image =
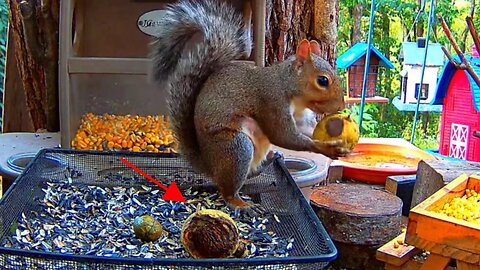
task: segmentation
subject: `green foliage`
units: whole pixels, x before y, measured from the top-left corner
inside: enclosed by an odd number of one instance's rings
[[[373,104],[366,103],[364,108],[362,122],[362,133],[363,137],[377,137],[377,132],[378,122],[373,115],[378,112],[378,108]],[[360,115],[360,105],[356,105],[346,109],[342,112],[349,114],[354,121],[359,125]]]
[[[402,65],[399,61],[401,43],[409,39],[416,40],[416,29],[413,23],[420,7],[417,0],[377,0],[373,34],[373,45],[377,48],[394,64],[395,68],[391,70],[380,69],[377,84],[377,94],[391,99],[400,95],[400,78],[399,74],[402,69]],[[414,112],[399,112],[390,101],[386,104],[365,104],[362,125],[362,137],[390,137],[410,139],[414,120]],[[465,18],[470,10],[470,1],[436,0],[436,14],[430,38],[430,42],[438,42],[442,44],[454,55],[451,46],[440,26],[437,16],[441,15],[445,20],[457,42],[461,42],[461,38],[466,28]],[[371,1],[357,0],[340,0],[340,7],[337,52],[338,56],[354,44],[349,43],[353,24],[353,9],[359,3],[363,3],[363,13],[361,21],[362,36],[363,42],[367,41],[369,26]],[[415,135],[414,144],[420,148],[437,149],[439,139],[438,130],[440,117],[439,113],[429,113],[426,130],[422,128],[424,120],[420,112]],[[423,27],[425,37],[430,6],[427,0],[425,10],[418,23],[417,27]],[[358,104],[347,109],[358,123],[360,105]],[[473,20],[480,30],[480,5],[476,5],[476,13]],[[467,51],[472,44],[471,38],[467,38]],[[338,70],[344,81],[346,73],[344,70]]]

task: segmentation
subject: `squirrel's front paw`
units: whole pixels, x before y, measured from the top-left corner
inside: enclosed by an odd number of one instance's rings
[[[252,217],[257,217],[265,215],[266,211],[266,210],[262,205],[258,204],[250,203],[252,204],[248,204],[248,206],[240,207],[235,207],[234,210],[234,217],[239,217],[243,215],[245,216]],[[233,207],[235,206],[230,206]]]
[[[343,157],[349,154],[352,151],[348,148],[346,148],[344,142],[341,140],[324,141],[314,140],[315,150],[315,152],[320,153],[332,159],[336,159],[339,157]]]

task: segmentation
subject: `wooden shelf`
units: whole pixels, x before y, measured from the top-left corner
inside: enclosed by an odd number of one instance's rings
[[[68,60],[68,74],[121,74],[144,75],[148,74],[149,67],[151,62],[149,58],[130,58],[86,57],[70,57]],[[232,61],[235,62],[252,64],[256,63],[252,61]]]
[[[365,103],[388,103],[389,101],[389,99],[384,97],[376,96],[374,97],[366,97],[365,99]],[[357,98],[349,97],[345,96],[345,103],[348,104],[354,104],[361,103],[361,98]]]
[[[72,57],[68,59],[68,72],[71,74],[87,73],[108,74],[147,74],[148,70],[149,60],[145,58],[108,58],[86,57]]]

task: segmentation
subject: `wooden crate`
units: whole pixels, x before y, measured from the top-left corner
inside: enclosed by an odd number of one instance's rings
[[[456,259],[458,264],[467,264],[475,266],[480,265],[480,225],[474,224],[469,222],[433,212],[434,211],[442,208],[445,203],[450,202],[453,198],[464,196],[466,188],[475,190],[480,192],[480,176],[463,174],[442,188],[412,209],[411,209],[406,233],[405,242],[420,249],[427,250],[431,253],[446,258]],[[480,267],[472,268],[473,269],[479,269]]]

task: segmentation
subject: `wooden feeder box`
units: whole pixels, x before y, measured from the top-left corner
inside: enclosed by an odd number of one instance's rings
[[[480,269],[480,225],[458,219],[434,212],[434,211],[442,209],[445,203],[450,202],[453,198],[464,196],[466,188],[480,192],[480,176],[470,176],[463,174],[451,182],[418,205],[411,209],[409,217],[405,240],[406,243],[420,249],[427,250],[431,253],[426,262],[430,261],[436,261],[438,269],[445,269],[439,266],[446,267],[451,257],[457,260],[457,264],[467,265],[473,268],[460,268],[463,269]]]
[[[359,42],[350,48],[337,58],[336,63],[338,68],[346,69],[347,75],[346,87],[347,89],[346,98],[360,98],[362,93],[364,73],[365,71],[365,63],[368,44]],[[370,63],[367,82],[366,97],[371,98],[376,96],[378,73],[380,67],[385,67],[390,69],[394,68],[393,64],[377,49],[371,46]]]
[[[167,4],[175,1],[137,0],[61,0],[60,5],[60,43],[59,80],[61,147],[70,148],[70,144],[79,126],[81,117],[86,113],[128,115],[166,115],[166,91],[154,85],[149,78],[149,45],[153,38],[155,20],[161,19],[162,14],[161,9]],[[249,29],[253,18],[253,51],[249,56],[239,60],[247,61],[260,66],[264,66],[265,18],[265,1],[231,1],[243,13]]]
[[[420,99],[420,103],[428,104],[433,100],[437,86],[437,81],[440,68],[444,65],[444,56],[440,43],[429,43],[426,62],[422,87],[420,87],[420,83],[423,60],[425,52],[426,42],[425,38],[420,38],[415,42],[403,42],[400,54],[400,60],[403,60],[403,68],[400,74],[400,99],[404,104],[417,103],[417,97],[419,89],[421,89]]]

